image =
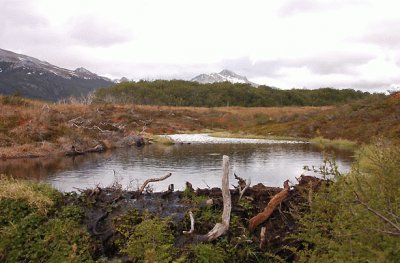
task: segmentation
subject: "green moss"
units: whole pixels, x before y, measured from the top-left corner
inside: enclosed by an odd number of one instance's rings
[[[225,251],[219,247],[216,246],[211,244],[198,244],[192,248],[194,256],[194,258],[193,262],[200,263],[221,263],[226,262],[225,260],[227,259]]]
[[[129,238],[126,249],[122,250],[135,262],[171,262],[175,254],[175,250],[173,244],[174,238],[168,225],[168,220],[157,218],[152,219],[147,219],[136,226],[134,231]]]
[[[62,194],[47,185],[6,179],[2,177],[2,182],[11,189],[3,191],[0,200],[0,262],[88,262],[92,261],[93,241],[90,236],[85,227],[81,224],[84,214],[82,209],[76,206],[71,205],[63,206],[61,202]]]

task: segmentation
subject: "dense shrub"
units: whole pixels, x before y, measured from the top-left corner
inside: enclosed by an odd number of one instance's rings
[[[301,262],[400,262],[400,256],[400,198],[400,148],[396,144],[379,140],[374,145],[365,147],[358,153],[358,160],[349,174],[344,176],[337,175],[333,184],[323,185],[313,196],[309,212],[300,214],[299,218],[300,230],[294,237],[303,240],[306,249],[298,251]]]
[[[194,82],[178,80],[157,80],[155,81],[125,82],[117,85],[111,88],[105,88],[97,90],[95,96],[97,102],[126,103],[152,105],[187,106],[204,106],[209,107],[232,106],[259,107],[282,106],[318,106],[339,104],[363,98],[371,94],[349,89],[340,90],[331,88],[324,88],[313,90],[302,89],[282,90],[265,86],[261,86],[255,88],[247,84],[234,84],[227,82],[208,84],[201,84]]]

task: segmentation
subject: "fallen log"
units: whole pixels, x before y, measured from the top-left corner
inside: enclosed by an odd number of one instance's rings
[[[139,190],[140,195],[141,194],[149,183],[154,182],[162,181],[168,178],[173,174],[169,173],[167,175],[157,178],[150,178],[145,181],[142,185]]]
[[[225,155],[223,157],[223,167],[222,188],[223,204],[222,223],[217,223],[212,230],[211,230],[202,238],[208,241],[212,241],[216,239],[222,235],[226,234],[229,229],[231,209],[232,209],[231,198],[229,187],[229,157]]]
[[[250,219],[249,223],[249,227],[248,227],[250,232],[253,232],[257,226],[266,221],[271,215],[277,206],[288,196],[289,192],[289,180],[284,181],[284,189],[274,196],[269,202],[263,211],[258,214]]]
[[[104,146],[100,144],[92,148],[90,148],[84,152],[93,153],[94,153],[98,152],[96,153],[104,152],[105,150]]]

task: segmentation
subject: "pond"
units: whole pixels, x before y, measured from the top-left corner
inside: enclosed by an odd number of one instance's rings
[[[245,179],[250,177],[253,184],[262,183],[268,186],[280,186],[287,179],[296,184],[296,178],[304,172],[303,168],[305,165],[318,167],[323,164],[324,154],[321,150],[309,144],[295,141],[286,141],[214,138],[204,135],[180,135],[171,137],[179,143],[167,146],[154,144],[139,148],[131,148],[119,149],[99,154],[88,154],[83,156],[33,159],[0,160],[0,174],[10,175],[16,178],[34,179],[47,182],[62,191],[73,191],[77,189],[99,186],[104,187],[117,183],[131,190],[137,189],[145,180],[151,177],[159,177],[172,172],[171,177],[164,181],[152,184],[153,191],[165,191],[169,184],[175,184],[175,189],[183,190],[186,180],[193,184],[193,188],[220,187],[222,171],[222,156],[227,154],[230,158],[231,172],[231,184],[236,184],[233,173]],[[336,161],[341,172],[349,171],[352,161],[351,153],[335,151]]]

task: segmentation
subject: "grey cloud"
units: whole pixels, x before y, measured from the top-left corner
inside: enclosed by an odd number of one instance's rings
[[[400,20],[391,20],[389,21],[381,21],[370,26],[367,34],[364,35],[358,38],[359,41],[364,42],[371,43],[380,46],[384,47],[397,49],[400,45],[400,34],[397,32],[400,27]]]
[[[221,69],[225,69],[224,68],[232,70],[237,73],[244,75],[250,78],[255,77],[263,76],[276,77],[279,69],[285,64],[284,61],[277,60],[263,61],[257,61],[253,62],[249,57],[244,57],[240,58],[227,60],[224,60],[219,63]]]
[[[351,88],[370,92],[374,92],[383,93],[389,91],[387,90],[391,90],[391,86],[397,83],[388,81],[375,81],[359,80],[351,83],[344,83],[340,84],[339,83],[340,87]]]
[[[3,30],[10,27],[15,30],[20,27],[24,27],[35,28],[46,25],[48,21],[35,12],[35,7],[32,1],[26,0],[0,0],[1,19]]]
[[[372,55],[364,53],[344,53],[337,52],[333,53],[329,53],[317,55],[318,56],[299,59],[287,59],[252,62],[250,58],[247,57],[222,61],[220,64],[222,68],[230,69],[240,74],[245,75],[250,78],[266,76],[271,77],[278,77],[282,75],[279,72],[280,69],[290,67],[307,67],[312,72],[319,75],[338,74],[353,74],[355,71],[355,67],[366,63],[374,58]]]
[[[323,54],[319,56],[298,61],[294,61],[290,64],[297,66],[305,66],[310,69],[314,73],[323,75],[330,74],[351,74],[355,72],[355,67],[359,65],[365,64],[374,58],[374,56],[369,54],[345,53],[329,53],[327,54]]]
[[[76,17],[71,20],[69,33],[72,38],[80,43],[90,46],[102,47],[106,47],[111,46],[115,44],[123,43],[129,41],[132,37],[129,32],[123,29],[116,25],[106,21],[98,20],[97,18],[88,16],[90,17]]]

